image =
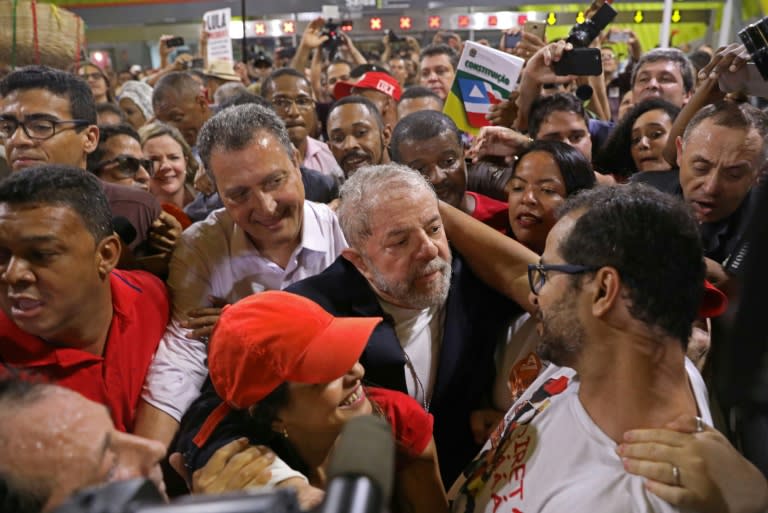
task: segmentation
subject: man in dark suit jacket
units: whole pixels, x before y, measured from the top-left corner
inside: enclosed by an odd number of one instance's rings
[[[493,356],[496,345],[505,336],[515,304],[488,287],[475,276],[458,254],[451,254],[442,226],[435,194],[427,182],[408,168],[395,165],[383,165],[359,170],[343,187],[339,219],[350,247],[324,272],[291,285],[286,290],[308,297],[336,316],[382,316],[386,320],[376,328],[360,360],[366,370],[365,378],[369,383],[410,393],[435,417],[434,435],[444,482],[449,485],[478,450],[470,426],[471,412],[487,406],[495,372]],[[424,371],[419,375],[418,343],[429,344],[428,335],[416,335],[417,330],[401,324],[418,323],[419,310],[429,321],[433,359],[428,364],[422,361]]]

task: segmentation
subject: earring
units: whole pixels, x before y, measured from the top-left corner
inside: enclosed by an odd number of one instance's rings
[[[287,439],[289,438],[288,434],[287,427],[284,426],[281,434],[285,438],[283,439]]]

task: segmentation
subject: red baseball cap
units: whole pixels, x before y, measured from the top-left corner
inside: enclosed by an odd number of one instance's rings
[[[726,295],[706,279],[704,283],[705,286],[702,299],[699,308],[698,316],[702,318],[712,318],[720,316],[727,310],[728,304],[728,299]]]
[[[210,339],[208,357],[210,378],[217,393],[224,401],[207,419],[193,441],[201,448],[216,427],[231,409],[245,409],[259,402],[283,383],[287,381],[316,384],[330,382],[342,376],[351,369],[362,353],[375,327],[383,320],[379,317],[335,317],[307,298],[283,291],[268,291],[252,295],[224,308]]]
[[[390,75],[384,72],[369,71],[363,74],[357,82],[337,82],[334,88],[333,94],[337,100],[350,95],[352,88],[367,89],[371,89],[379,91],[391,97],[396,101],[399,101],[402,93],[401,87],[396,79]]]

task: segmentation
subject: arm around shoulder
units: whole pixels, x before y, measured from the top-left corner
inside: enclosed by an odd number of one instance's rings
[[[529,299],[530,290],[527,277],[528,265],[538,262],[538,255],[513,239],[502,234],[490,227],[455,208],[441,201],[439,207],[449,241],[458,249],[476,275],[489,285],[514,301],[527,311],[531,312],[535,310]]]

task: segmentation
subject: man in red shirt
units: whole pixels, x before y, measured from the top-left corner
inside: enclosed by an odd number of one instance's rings
[[[122,244],[113,230],[109,205],[98,179],[74,167],[44,165],[15,173],[0,184],[0,366],[28,369],[108,407],[118,430],[129,432],[133,429],[136,409],[147,369],[168,321],[169,309],[167,293],[162,281],[143,271],[115,271]]]

